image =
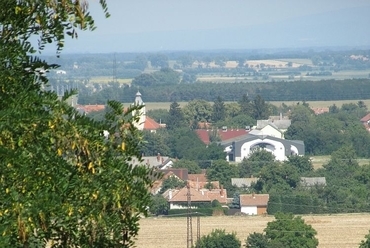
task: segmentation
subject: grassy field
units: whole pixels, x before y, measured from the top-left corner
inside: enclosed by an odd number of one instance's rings
[[[319,233],[315,236],[319,239],[319,248],[345,248],[358,247],[361,241],[368,232],[370,228],[370,214],[341,214],[337,215],[307,215],[302,218],[309,224]],[[154,248],[182,248],[186,247],[187,234],[186,230],[187,222],[187,218],[147,218],[140,221],[141,226],[137,242],[137,247]],[[201,217],[200,222],[200,232],[201,236],[209,233],[214,229],[224,229],[228,232],[236,232],[238,238],[243,242],[249,234],[255,232],[262,232],[269,222],[275,219],[271,216],[264,217],[260,216],[222,216],[220,217]],[[196,240],[197,227],[196,222],[196,218],[193,218],[193,239]]]

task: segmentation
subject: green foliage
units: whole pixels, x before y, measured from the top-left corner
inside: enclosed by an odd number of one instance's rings
[[[226,113],[225,105],[223,100],[219,95],[214,102],[213,106],[211,107],[213,108],[212,115],[212,121],[215,122],[220,121],[225,119]]]
[[[160,123],[165,123],[167,125],[169,117],[169,111],[165,109],[152,109],[154,110],[150,110],[146,111],[146,116],[148,116],[153,119],[157,122]]]
[[[142,146],[141,147],[141,154],[145,155],[146,156],[155,156],[159,153],[165,156],[170,154],[170,149],[166,142],[167,140],[166,134],[161,130],[158,130],[158,131],[154,133],[149,131],[144,131],[143,134],[143,138],[144,142]]]
[[[158,71],[151,73],[143,73],[133,79],[132,84],[134,86],[138,86],[147,87],[157,85],[163,85],[178,84],[180,81],[180,74],[177,72],[169,68],[163,68]]]
[[[360,245],[359,248],[369,248],[370,246],[370,232],[365,236],[365,240],[362,240]]]
[[[151,197],[151,199],[150,212],[155,215],[164,215],[168,214],[169,206],[168,202],[167,201],[161,194],[158,194]]]
[[[171,189],[179,189],[185,187],[186,184],[187,183],[175,176],[171,176],[166,179],[164,179],[162,185],[161,189],[159,193],[161,194],[165,192],[166,190]]]
[[[43,90],[49,85],[44,71],[58,67],[32,55],[37,49],[41,51],[46,44],[55,42],[58,53],[63,49],[65,36],[77,37],[76,29],[94,29],[94,22],[87,10],[87,3],[83,1],[63,1],[59,2],[26,0],[27,1],[7,1],[0,3],[0,32],[2,36],[0,40],[0,97],[2,104],[0,111],[0,163],[1,171],[0,186],[4,191],[0,196],[0,247],[45,247],[47,241],[53,241],[55,247],[132,247],[139,228],[139,218],[148,214],[147,207],[150,203],[150,196],[148,190],[157,174],[143,165],[134,167],[129,163],[132,157],[140,158],[141,135],[132,123],[137,120],[130,115],[135,108],[130,108],[124,114],[122,104],[112,101],[108,103],[110,111],[100,123],[81,115],[65,102],[74,92],[66,92],[63,98],[59,101],[57,94]],[[39,48],[33,48],[30,37],[39,39]],[[102,0],[101,6],[108,17],[106,2]],[[114,135],[103,137],[103,129]]]
[[[255,186],[255,189],[259,191],[269,192],[272,191],[283,192],[290,191],[297,187],[298,183],[300,180],[298,172],[296,168],[290,165],[286,164],[281,164],[275,163],[268,166],[262,168],[258,182]]]
[[[254,119],[259,120],[263,120],[268,118],[270,114],[270,111],[269,106],[265,101],[260,95],[257,95],[254,99],[252,104],[253,106],[253,115]]]
[[[250,248],[269,248],[269,243],[267,238],[266,235],[262,234],[263,233],[258,233],[254,232],[247,237],[245,246],[243,247]]]
[[[171,102],[168,118],[166,124],[166,128],[170,130],[176,129],[186,126],[184,117],[182,109],[181,109],[179,104],[177,102],[173,102],[172,104]]]
[[[314,236],[318,233],[309,225],[305,224],[303,219],[300,217],[295,217],[291,214],[276,213],[275,216],[275,221],[269,222],[266,227],[264,231],[267,238],[269,242],[270,247],[280,247],[293,248],[300,247],[313,248],[318,246],[318,239]]]
[[[275,159],[274,155],[270,152],[263,149],[258,148],[253,151],[248,158],[243,159],[243,160],[239,165],[239,171],[240,177],[251,177],[259,175],[263,167],[268,166],[275,163]]]
[[[188,123],[192,124],[194,126],[193,124],[201,121],[202,122],[209,122],[211,121],[212,111],[212,107],[210,103],[204,100],[193,100],[189,102],[188,103],[183,109],[184,116]]]
[[[198,240],[195,246],[195,247],[200,248],[237,248],[241,247],[241,243],[238,239],[235,233],[226,233],[225,230],[215,229],[209,235],[203,236]]]
[[[230,165],[227,161],[223,160],[215,160],[217,161],[213,161],[211,166],[207,169],[207,179],[211,181],[219,181],[221,185],[223,185],[224,188],[228,190],[232,188],[231,182],[231,178],[238,177],[238,168],[234,165]]]
[[[233,199],[229,207],[233,209],[240,209],[240,194],[239,192],[235,192],[233,196]]]
[[[213,214],[214,208],[208,207],[204,207],[202,208],[193,209],[192,212],[192,216],[199,216],[197,215],[206,216],[212,216]],[[171,217],[187,216],[188,210],[186,209],[172,209],[168,211],[168,216]]]
[[[309,156],[288,156],[288,160],[284,163],[294,166],[296,168],[297,168],[299,174],[302,176],[306,173],[311,172],[313,171],[313,167],[312,162]]]
[[[201,169],[198,164],[197,162],[189,160],[182,159],[175,162],[174,163],[172,166],[172,168],[184,168],[188,169],[188,173],[191,174],[199,174],[201,173]]]

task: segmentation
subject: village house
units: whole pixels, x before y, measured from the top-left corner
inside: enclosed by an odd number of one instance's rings
[[[251,193],[253,194],[241,194],[240,197],[240,203],[241,213],[243,213],[249,215],[262,215],[267,213],[267,209],[269,198],[269,194],[257,194]]]
[[[321,186],[326,186],[326,178],[324,177],[301,177],[300,180],[300,185],[304,187],[308,187]]]
[[[198,205],[203,203],[206,204],[211,204],[213,200],[217,200],[222,205],[226,206],[228,202],[227,197],[226,189],[220,188],[222,189],[200,189],[198,190],[194,188],[190,187],[190,199],[193,206],[192,208],[197,208]],[[170,205],[170,209],[183,209],[187,208],[188,204],[188,187],[186,186],[179,190],[175,190],[171,189],[164,193],[163,196],[167,198]]]
[[[288,140],[275,137],[267,135],[254,135],[250,133],[249,134],[233,139],[221,142],[220,144],[224,147],[227,154],[226,160],[228,161],[241,162],[244,158],[248,158],[252,154],[255,149],[260,148],[264,149],[270,152],[274,155],[276,160],[281,161],[285,161],[288,156],[295,155],[304,155],[305,149],[303,141],[295,140]]]
[[[366,115],[360,120],[362,124],[363,124],[367,131],[368,130],[370,133],[370,113]]]
[[[251,178],[231,178],[231,181],[232,185],[238,188],[249,188],[253,185],[252,184],[258,183],[257,182],[259,178],[253,177]]]

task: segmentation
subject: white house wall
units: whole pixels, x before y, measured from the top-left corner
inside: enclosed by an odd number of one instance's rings
[[[241,147],[241,157],[236,157],[235,160],[237,162],[241,162],[244,158],[248,158],[251,152],[251,147],[262,143],[264,144],[268,144],[274,146],[275,148],[274,150],[270,150],[268,151],[272,152],[275,157],[275,159],[279,161],[283,161],[286,160],[285,152],[285,148],[283,144],[280,142],[268,139],[263,139],[265,140],[259,139],[257,139],[250,142],[248,142],[244,143]]]
[[[279,138],[283,138],[282,133],[280,131],[269,125],[266,126],[260,130],[262,135],[266,135]]]
[[[241,212],[246,214],[249,215],[257,215],[257,206],[241,206]]]

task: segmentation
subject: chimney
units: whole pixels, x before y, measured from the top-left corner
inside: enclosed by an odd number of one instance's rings
[[[255,199],[255,195],[253,191],[252,194],[252,198]]]
[[[168,198],[170,201],[172,198],[172,190],[170,188]]]
[[[164,163],[164,158],[162,156],[161,160],[162,166]]]
[[[157,162],[160,162],[160,159],[161,157],[159,152],[157,155]]]
[[[223,185],[220,185],[220,196],[223,197],[224,196],[224,192]]]
[[[283,116],[282,118],[282,113],[280,111],[280,120],[282,120]]]

